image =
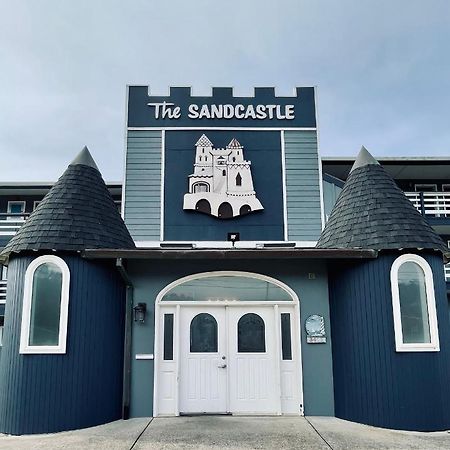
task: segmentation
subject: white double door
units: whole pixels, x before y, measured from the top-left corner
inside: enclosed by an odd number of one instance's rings
[[[179,409],[180,413],[246,413],[281,414],[280,396],[280,346],[277,338],[276,311],[273,306],[262,306],[246,307],[234,306],[182,306],[180,312],[180,350]]]

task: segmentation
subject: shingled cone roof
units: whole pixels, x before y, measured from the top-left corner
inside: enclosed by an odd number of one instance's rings
[[[0,259],[6,260],[11,253],[31,250],[76,251],[92,248],[106,248],[110,249],[127,248],[135,248],[134,243],[119,213],[116,205],[88,149],[84,147],[40,203],[17,233],[6,246],[0,254]]]
[[[317,243],[317,248],[361,248],[382,250],[383,249],[436,249],[444,253],[449,252],[445,244],[383,168],[363,146],[353,166],[343,189],[332,211],[328,221]]]

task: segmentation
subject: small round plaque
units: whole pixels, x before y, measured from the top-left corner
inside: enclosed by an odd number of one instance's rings
[[[318,337],[322,337],[325,336],[325,331],[324,320],[322,316],[316,315],[311,315],[306,319],[305,326],[306,331],[308,336]]]

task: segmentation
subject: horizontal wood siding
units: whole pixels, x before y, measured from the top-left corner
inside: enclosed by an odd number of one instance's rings
[[[435,254],[423,254],[433,269],[441,352],[396,352],[395,343],[390,278],[391,265],[399,254],[384,253],[376,260],[346,265],[342,263],[331,268],[330,285],[330,303],[336,416],[348,420],[394,429],[425,431],[445,430],[450,428],[450,326],[442,263],[442,258]]]
[[[125,196],[125,222],[134,240],[160,240],[161,208],[161,179],[162,131],[128,131],[127,142]]]
[[[75,256],[64,256],[71,273],[68,322],[67,353],[60,355],[20,355],[19,350],[23,295],[24,274],[28,264],[35,258],[22,256],[11,259],[8,274],[8,285],[4,343],[0,363],[0,433],[16,434],[48,433],[93,426],[121,418],[122,392],[124,309],[124,288],[114,266],[87,261]]]
[[[287,220],[288,240],[318,240],[322,227],[321,216],[320,181],[318,159],[317,136],[316,131],[284,131],[286,186]]]

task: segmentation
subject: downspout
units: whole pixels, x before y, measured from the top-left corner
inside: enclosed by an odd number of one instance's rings
[[[123,264],[122,258],[116,258],[116,266],[126,286],[125,313],[124,354],[123,367],[123,385],[122,408],[122,419],[129,419],[130,405],[131,379],[131,362],[132,340],[132,319],[133,297],[133,284]]]

